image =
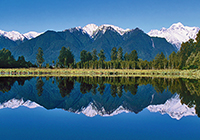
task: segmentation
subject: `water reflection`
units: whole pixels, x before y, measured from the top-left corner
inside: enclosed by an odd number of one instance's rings
[[[141,112],[144,108],[148,108],[151,112],[158,112],[171,114],[170,116],[180,119],[183,115],[194,115],[196,110],[197,115],[200,116],[200,80],[182,79],[151,78],[131,77],[39,77],[35,78],[25,77],[10,78],[0,77],[0,98],[1,108],[6,107],[12,104],[30,104],[33,102],[48,109],[61,108],[71,112],[79,113],[83,113],[89,116],[94,116],[98,114],[102,116],[111,116],[123,112],[132,112],[137,113]],[[168,111],[172,105],[174,110]]]

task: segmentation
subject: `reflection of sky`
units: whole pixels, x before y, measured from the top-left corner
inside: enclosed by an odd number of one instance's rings
[[[0,139],[54,139],[108,139],[162,139],[198,139],[199,137],[200,122],[198,117],[188,117],[184,118],[179,121],[172,119],[167,115],[162,115],[158,113],[151,113],[146,109],[137,115],[133,113],[123,113],[119,115],[111,117],[102,117],[98,116],[91,118],[81,114],[80,115],[61,110],[56,109],[47,111],[43,108],[27,109],[29,108],[22,107],[13,110],[9,109],[4,109],[0,110]]]

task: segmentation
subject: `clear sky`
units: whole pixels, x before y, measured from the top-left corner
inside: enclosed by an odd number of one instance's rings
[[[175,23],[180,22],[188,26],[196,26],[200,27],[200,0],[0,0],[0,30],[9,31],[15,30],[21,33],[25,33],[31,31],[43,32],[49,30],[62,31],[62,30],[78,26],[82,27],[90,23],[93,23],[99,26],[103,24],[110,24],[118,26],[125,29],[127,28],[132,29],[138,27],[147,33],[152,29],[159,29],[163,27],[168,28],[171,24]]]

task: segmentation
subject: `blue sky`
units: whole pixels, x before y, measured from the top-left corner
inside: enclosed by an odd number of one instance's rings
[[[163,27],[168,27],[174,23],[181,22],[185,25],[190,26],[196,26],[200,27],[200,7],[199,9],[200,1],[198,0],[165,0],[167,1],[159,0],[0,0],[0,30],[9,31],[15,30],[24,33],[31,31],[43,32],[47,30],[51,30],[62,31],[62,30],[78,26],[82,27],[90,23],[93,23],[97,25],[108,24],[112,24],[120,27],[125,29],[128,28],[133,29],[138,27],[147,33],[152,29],[159,29]]]

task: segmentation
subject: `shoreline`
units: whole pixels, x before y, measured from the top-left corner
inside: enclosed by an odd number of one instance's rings
[[[171,78],[183,78],[196,79],[200,79],[200,70],[185,70],[171,69],[151,70],[141,70],[135,69],[137,70],[131,69],[74,69],[58,68],[54,69],[42,68],[3,68],[5,69],[0,69],[0,77],[33,77],[58,76],[93,76],[112,77],[121,77],[119,76],[126,77],[152,77]]]

